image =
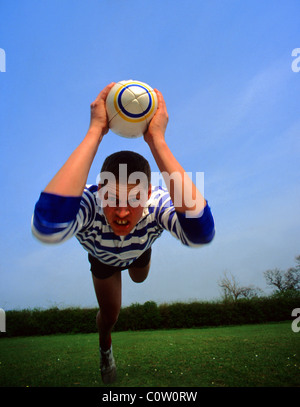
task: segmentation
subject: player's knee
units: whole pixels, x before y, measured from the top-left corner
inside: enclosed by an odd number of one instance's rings
[[[107,318],[110,324],[111,325],[115,325],[118,320],[119,316],[119,314],[120,310],[118,309],[114,309],[110,310],[107,314]]]
[[[119,314],[119,312],[114,312],[116,313],[110,313],[109,318],[110,325],[115,325],[118,320]]]
[[[104,324],[108,327],[114,326],[118,320],[120,309],[111,307],[111,308],[106,309],[102,308],[99,312],[97,316],[97,320],[100,320],[101,319]]]
[[[137,283],[141,283],[146,280],[147,277],[149,272],[150,266],[150,262],[148,265],[142,268],[129,268],[129,274],[133,282]]]
[[[141,283],[148,277],[146,276],[130,275],[131,278],[133,282],[137,283]]]

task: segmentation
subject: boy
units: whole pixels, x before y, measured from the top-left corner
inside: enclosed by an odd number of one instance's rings
[[[184,244],[190,246],[198,246],[210,242],[214,235],[214,222],[209,206],[196,187],[172,154],[165,141],[164,136],[168,121],[167,109],[162,95],[157,89],[158,108],[144,135],[144,139],[148,145],[161,172],[165,178],[173,177],[167,188],[151,187],[151,173],[148,161],[136,153],[124,151],[113,154],[107,158],[103,164],[98,185],[87,187],[86,182],[90,168],[103,136],[109,131],[105,104],[106,98],[114,82],[101,91],[96,99],[91,105],[91,116],[90,125],[85,138],[42,192],[36,205],[32,221],[32,230],[34,235],[43,242],[52,243],[63,242],[74,235],[87,251],[96,295],[100,309],[96,318],[99,335],[100,365],[103,383],[112,383],[116,378],[116,367],[112,351],[111,332],[118,318],[121,305],[121,270],[127,269],[133,281],[139,283],[145,280],[150,269],[151,247],[163,230],[167,230]]]

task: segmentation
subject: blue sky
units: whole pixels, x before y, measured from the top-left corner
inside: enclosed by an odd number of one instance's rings
[[[97,306],[86,254],[75,238],[62,245],[47,246],[32,238],[30,227],[32,211],[42,189],[84,137],[89,124],[90,104],[104,86],[112,81],[131,79],[141,80],[160,90],[165,97],[170,119],[165,137],[173,153],[187,171],[205,173],[205,195],[212,209],[216,224],[216,236],[211,244],[199,249],[186,248],[166,233],[154,244],[150,275],[143,284],[137,285],[123,272],[123,305],[151,300],[163,302],[217,299],[220,295],[218,281],[225,271],[232,273],[241,284],[257,286],[268,292],[262,272],[275,267],[286,269],[293,265],[295,256],[300,254],[300,112],[299,108],[300,74],[292,70],[292,50],[300,47],[299,20],[300,6],[298,0],[274,1],[201,0],[173,1],[114,1],[29,0],[16,2],[0,1],[0,46],[6,54],[6,72],[0,72],[0,133],[1,215],[0,308],[11,309],[58,306]],[[145,155],[155,172],[157,167],[143,138],[128,141],[110,132],[104,138],[90,172],[88,183],[94,183],[104,158],[110,153],[123,149],[130,149]]]

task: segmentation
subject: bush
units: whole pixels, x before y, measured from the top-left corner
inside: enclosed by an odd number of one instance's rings
[[[161,324],[161,316],[158,307],[156,303],[152,301],[148,301],[142,305],[137,303],[131,305],[131,306],[121,309],[118,321],[115,327],[115,330],[120,331],[132,330],[151,329],[155,329],[160,328]]]
[[[97,309],[83,309],[77,308],[59,309],[56,307],[45,310],[35,309],[31,310],[11,311],[6,311],[6,336],[47,335],[61,333],[84,333],[97,332],[96,322],[95,318],[96,318]],[[0,338],[4,336],[5,335],[1,335]]]
[[[300,293],[289,295],[278,295],[249,299],[241,299],[236,301],[202,302],[162,304],[158,306],[155,302],[149,301],[142,304],[136,303],[121,309],[118,322],[115,326],[115,331],[158,329],[174,329],[212,326],[231,325],[254,323],[277,322],[290,320],[292,310],[299,307],[300,299]],[[90,309],[72,308],[64,309],[52,308],[47,310],[38,310],[6,311],[6,333],[1,333],[0,337],[11,336],[45,335],[61,333],[97,333],[96,320],[97,308]]]

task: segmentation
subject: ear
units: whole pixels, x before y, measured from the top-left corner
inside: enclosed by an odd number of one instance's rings
[[[150,199],[152,191],[152,186],[150,182],[148,189],[148,199]]]

